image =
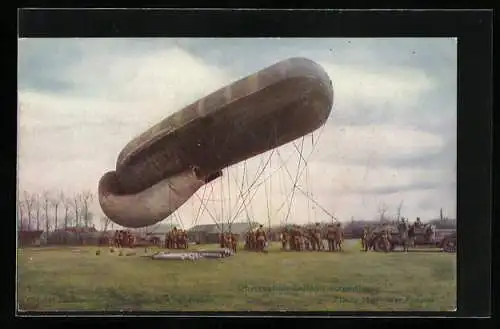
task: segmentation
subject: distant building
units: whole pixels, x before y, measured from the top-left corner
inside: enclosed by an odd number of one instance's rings
[[[245,235],[249,230],[254,229],[260,225],[259,223],[255,222],[237,222],[239,223],[226,224],[228,223],[215,224],[197,225],[193,227],[188,230],[188,236],[190,241],[197,242],[201,244],[219,243],[219,235],[222,231],[225,232],[230,232],[234,234],[238,235],[240,240],[243,240]]]

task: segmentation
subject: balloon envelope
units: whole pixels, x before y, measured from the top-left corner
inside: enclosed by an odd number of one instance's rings
[[[176,112],[128,143],[118,156],[116,170],[104,174],[99,183],[99,199],[102,210],[114,222],[125,227],[142,227],[152,225],[167,217],[185,202],[202,186],[222,176],[222,169],[292,141],[317,129],[326,122],[333,104],[333,86],[327,74],[319,64],[304,58],[290,58],[262,70],[222,88]]]

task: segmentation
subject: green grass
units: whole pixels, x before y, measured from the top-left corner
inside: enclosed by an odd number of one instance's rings
[[[71,251],[77,248],[18,249],[18,303],[21,310],[181,310],[190,311],[240,311],[253,310],[260,311],[293,310],[298,311],[385,310],[450,310],[455,307],[456,293],[456,255],[439,252],[384,253],[360,252],[359,244],[352,244],[342,253],[312,252],[281,252],[277,244],[266,254],[241,251],[235,256],[219,260],[211,259],[192,261],[162,261],[138,256],[144,255],[144,249],[138,248],[136,256],[118,256],[118,252],[110,253],[108,248],[86,247],[79,254]],[[97,249],[101,249],[101,255],[94,254]]]

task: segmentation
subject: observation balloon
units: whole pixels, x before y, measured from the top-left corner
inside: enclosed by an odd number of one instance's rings
[[[333,104],[333,87],[328,75],[319,64],[304,58],[289,58],[224,87],[176,112],[128,143],[117,157],[116,170],[105,173],[99,181],[99,202],[104,213],[114,222],[124,227],[137,228],[152,225],[168,217],[190,198],[199,188],[222,176],[223,169],[292,141],[316,130],[326,122]]]

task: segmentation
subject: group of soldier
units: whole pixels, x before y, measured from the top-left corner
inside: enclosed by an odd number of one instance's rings
[[[188,247],[189,242],[188,235],[186,231],[181,229],[180,230],[175,227],[173,227],[173,229],[165,234],[165,248],[170,249],[187,249]]]
[[[135,243],[135,237],[130,231],[122,230],[116,230],[113,235],[109,242],[112,247],[122,248],[126,247],[129,248],[133,248]]]
[[[326,231],[321,227],[319,223],[318,223],[312,228],[307,228],[297,225],[293,225],[289,228],[284,229],[281,235],[282,249],[284,250],[299,251],[309,250],[318,251],[325,250],[324,244],[324,240],[327,240],[328,244],[328,251],[333,252],[338,251],[342,251],[342,247],[344,238],[344,234],[343,229],[340,223],[331,223],[326,226]]]
[[[261,225],[256,229],[258,230],[251,230],[246,233],[245,238],[245,249],[251,251],[264,252],[265,250],[268,239],[267,235],[263,227],[263,225]]]
[[[220,233],[219,236],[219,244],[221,248],[226,248],[231,249],[235,254],[237,251],[238,239],[238,235],[230,232],[226,232],[224,233]]]
[[[408,247],[414,243],[415,229],[421,228],[423,225],[419,217],[417,217],[415,222],[410,225],[407,218],[402,217],[397,224],[398,230],[403,248],[406,252],[408,249]],[[362,234],[361,241],[362,248],[365,252],[375,249],[375,232],[369,227],[365,227]],[[381,229],[378,234],[380,237],[380,245],[383,250],[387,252],[391,250],[391,232],[387,226]]]

